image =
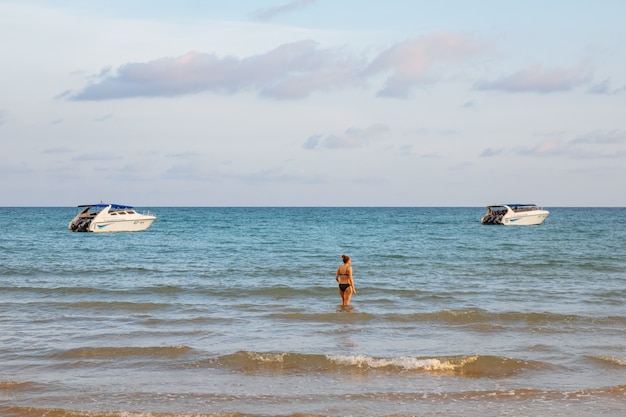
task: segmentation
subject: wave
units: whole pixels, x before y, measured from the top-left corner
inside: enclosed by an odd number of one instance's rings
[[[480,355],[467,355],[432,357],[378,357],[360,354],[354,355],[321,354],[305,353],[240,351],[214,357],[205,352],[182,345],[183,346],[147,347],[86,347],[64,350],[46,355],[50,359],[64,361],[59,366],[65,367],[69,361],[73,367],[83,362],[87,367],[91,361],[113,361],[127,367],[130,362],[165,362],[168,368],[181,369],[189,367],[223,368],[242,373],[273,373],[280,374],[303,373],[329,373],[376,374],[380,373],[390,376],[412,373],[422,373],[473,378],[504,378],[526,371],[537,371],[554,369],[553,365],[546,363],[498,356]]]
[[[11,286],[1,286],[0,290],[4,292],[31,292],[38,295],[47,296],[72,295],[83,295],[96,294],[100,296],[139,295],[167,295],[183,293],[188,290],[179,286],[164,285],[145,287],[141,287],[129,289],[109,288],[105,288],[89,286],[61,286],[45,287],[23,286],[9,285]],[[194,293],[197,289],[193,289],[188,291]]]
[[[115,293],[113,291],[105,290],[100,288],[88,287],[83,287],[79,286],[75,287],[36,287],[14,286],[8,286],[4,287],[0,287],[0,291],[7,292],[30,292],[42,296],[72,295],[79,295],[96,293],[102,295]]]
[[[52,358],[61,359],[118,359],[122,357],[145,357],[153,359],[169,359],[183,357],[188,355],[194,350],[187,346],[169,346],[167,347],[85,347],[66,350],[51,355]]]
[[[391,407],[398,404],[413,404],[417,407],[433,404],[445,407],[447,411],[445,415],[468,415],[472,416],[513,415],[515,408],[523,407],[526,411],[516,415],[584,416],[593,415],[621,415],[622,411],[623,398],[626,394],[626,385],[620,385],[574,391],[548,390],[525,388],[505,390],[483,390],[448,392],[407,392],[350,394],[350,401],[362,404],[374,402],[387,403]],[[283,399],[292,404],[291,413],[284,414],[239,412],[235,411],[200,412],[180,411],[118,411],[108,410],[88,411],[59,408],[52,408],[9,405],[0,405],[0,414],[4,417],[183,417],[324,417],[336,416],[340,414],[317,414],[296,412],[293,408],[297,407],[299,396],[290,396]],[[415,413],[397,412],[392,414],[379,414],[391,417],[415,417]],[[349,415],[372,415],[366,408],[362,408],[359,413]],[[462,408],[461,413],[447,407],[460,404]],[[325,395],[322,401],[326,401],[330,398]],[[201,402],[203,397],[195,397]],[[248,401],[256,401],[251,396]],[[587,410],[594,411],[591,415]]]
[[[171,307],[171,305],[166,303],[144,302],[108,301],[83,301],[81,302],[58,303],[60,304],[64,304],[68,307],[86,309],[102,309],[109,312],[114,311],[142,311],[140,312],[155,310],[159,311],[166,308]]]
[[[96,267],[84,264],[72,264],[71,261],[64,262],[55,257],[54,261],[47,262],[44,266],[33,266],[33,263],[25,263],[20,267],[6,267],[0,268],[0,276],[16,277],[46,277],[50,276],[73,277],[77,275],[91,275],[96,274],[122,276],[144,276],[163,273],[167,271],[160,269],[132,266],[126,266],[117,264],[108,266],[99,265]]]
[[[491,312],[479,309],[469,309],[465,310],[443,310],[434,312],[404,315],[398,317],[398,320],[411,321],[438,321],[450,324],[471,324],[489,322],[494,323],[525,323],[531,325],[557,323],[565,322],[570,323],[582,322],[585,323],[615,323],[622,324],[626,323],[626,317],[604,317],[598,318],[569,314],[563,314],[547,312]]]
[[[340,370],[353,373],[369,373],[382,372],[394,374],[400,374],[410,372],[420,372],[440,374],[453,374],[457,376],[474,377],[488,377],[493,378],[506,377],[523,371],[534,370],[551,369],[552,365],[540,362],[494,356],[483,356],[479,355],[467,356],[421,357],[398,357],[392,358],[376,357],[365,355],[334,355],[260,352],[246,351],[240,351],[233,354],[219,357],[215,362],[221,366],[244,372],[280,371],[295,372],[336,372]]]
[[[354,308],[349,308],[352,306],[339,306],[336,312],[320,313],[302,313],[298,312],[280,313],[273,313],[268,315],[268,318],[282,319],[290,321],[306,321],[328,323],[346,323],[367,322],[378,319],[381,317],[375,314],[356,311]],[[337,312],[351,312],[349,314],[337,314]]]
[[[31,382],[21,381],[0,381],[0,391],[26,390],[30,390],[34,389],[35,385]]]
[[[20,406],[6,407],[0,406],[0,415],[4,417],[107,417],[272,417],[265,414],[256,414],[231,412],[213,413],[163,412],[144,412],[122,411],[85,411],[57,408],[22,407]],[[295,413],[290,415],[280,415],[280,417],[325,417],[318,414]]]
[[[596,355],[594,356],[590,356],[588,357],[592,359],[600,362],[607,365],[611,365],[619,367],[625,367],[626,365],[626,357],[622,357],[607,355]]]
[[[4,417],[104,417],[255,417],[254,415],[237,413],[184,413],[186,412],[176,413],[146,412],[116,411],[84,411],[56,408],[17,407],[4,407],[0,406],[0,414]],[[296,417],[306,417],[309,415],[303,414],[297,414]],[[265,415],[258,415],[258,417],[268,417]]]
[[[502,328],[511,325],[521,325],[535,330],[538,326],[549,326],[565,323],[569,325],[567,328],[563,327],[560,331],[565,331],[573,325],[626,325],[626,316],[614,316],[596,317],[546,312],[493,312],[477,309],[452,310],[448,309],[430,312],[401,314],[397,313],[376,314],[357,310],[353,310],[351,315],[339,316],[332,313],[299,313],[295,312],[270,314],[269,317],[280,319],[322,322],[336,322],[340,320],[355,322],[376,320],[377,322],[384,321],[391,323],[402,323],[437,322],[449,325],[478,325],[477,329],[493,330]]]

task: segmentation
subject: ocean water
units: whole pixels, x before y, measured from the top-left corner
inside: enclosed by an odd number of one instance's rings
[[[78,210],[74,208],[4,208],[0,208],[0,415],[5,417],[338,416],[568,416],[623,416],[626,409],[626,208],[547,208],[552,212],[543,225],[518,227],[480,225],[483,208],[147,208],[159,218],[144,232],[100,234],[70,232],[66,226]],[[357,292],[349,307],[342,307],[333,276],[343,253],[351,255]]]

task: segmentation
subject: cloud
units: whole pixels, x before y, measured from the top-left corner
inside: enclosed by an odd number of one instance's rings
[[[69,148],[67,147],[62,146],[58,147],[54,147],[45,149],[41,152],[44,154],[55,154],[72,153],[73,151]]]
[[[34,170],[25,162],[20,162],[5,160],[0,160],[0,173],[8,175],[16,175],[34,172]]]
[[[265,21],[270,20],[282,14],[290,12],[296,10],[304,8],[314,3],[317,0],[294,0],[275,7],[267,8],[256,11],[253,15],[254,19]]]
[[[300,184],[319,184],[328,182],[328,177],[324,174],[309,174],[306,170],[301,168],[296,170],[292,170],[279,167],[271,167],[248,173],[231,174],[225,175],[225,177],[242,182],[249,185],[268,184],[274,183],[279,184],[293,183]]]
[[[8,111],[1,109],[0,110],[0,126],[1,126],[5,123],[6,117],[8,113]]]
[[[162,58],[144,63],[130,63],[123,65],[116,71],[103,71],[96,81],[87,86],[82,91],[69,95],[72,100],[101,100],[137,97],[167,97],[198,93],[208,91],[219,93],[234,93],[248,89],[257,89],[261,95],[270,97],[295,99],[305,97],[314,92],[354,83],[358,63],[347,54],[339,49],[320,49],[315,41],[306,40],[282,45],[266,53],[241,59],[232,56],[220,57],[214,54],[190,52],[182,56],[171,58]]]
[[[197,162],[187,162],[173,165],[166,170],[163,175],[164,179],[177,180],[206,181],[210,181],[218,179],[220,176],[219,172],[214,168],[206,165],[205,163]]]
[[[421,38],[411,39],[391,46],[370,61],[363,57],[359,58],[344,48],[322,48],[311,39],[281,45],[263,54],[240,58],[233,56],[221,57],[215,54],[192,52],[176,57],[165,57],[146,62],[135,62],[127,63],[114,70],[108,67],[99,72],[86,87],[76,92],[63,92],[56,98],[75,100],[102,100],[138,97],[170,97],[207,92],[231,94],[243,91],[256,91],[260,96],[278,99],[301,99],[315,92],[334,90],[351,86],[363,86],[369,77],[388,75],[384,87],[379,91],[378,96],[405,98],[416,86],[434,83],[443,77],[450,63],[460,63],[479,56],[486,46],[465,34],[442,34]]]
[[[111,119],[114,116],[112,115],[114,114],[110,113],[102,116],[98,117],[95,118],[94,121],[101,122]]]
[[[185,151],[167,154],[166,156],[171,158],[180,159],[192,159],[201,156],[201,154],[195,151]]]
[[[626,144],[626,132],[621,130],[614,130],[606,132],[601,130],[597,130],[577,137],[570,142],[573,144]]]
[[[486,50],[487,46],[468,35],[464,34],[448,33],[412,39],[395,44],[383,52],[373,60],[366,70],[366,74],[374,74],[382,72],[391,72],[383,88],[378,94],[379,96],[405,98],[414,86],[429,84],[440,78],[447,68],[445,64],[461,62],[478,57]]]
[[[588,93],[592,94],[607,95],[611,95],[620,93],[626,90],[626,86],[619,88],[611,88],[611,82],[610,78],[606,78],[601,82],[597,84],[591,85],[587,91]]]
[[[279,168],[268,168],[256,172],[245,174],[230,175],[230,177],[240,180],[246,183],[251,184],[274,182],[300,182],[303,178],[302,176],[296,173],[289,173],[283,172],[283,170]]]
[[[533,156],[554,156],[561,155],[565,154],[565,146],[562,140],[556,139],[549,139],[540,142],[532,147],[521,147],[516,150],[518,154]]]
[[[442,159],[444,155],[434,152],[426,152],[419,146],[412,144],[403,145],[398,148],[399,154],[409,156],[415,156],[424,159]]]
[[[66,90],[62,92],[53,97],[56,99],[62,99],[71,98],[72,96],[72,91],[70,90]]]
[[[310,136],[302,146],[303,148],[308,149],[313,149],[317,148],[323,139],[323,135],[315,134],[317,135]]]
[[[468,109],[472,109],[476,107],[476,103],[472,100],[466,102],[461,105],[461,108]]]
[[[151,181],[156,179],[152,171],[152,166],[145,161],[138,161],[122,166],[111,171],[106,177],[109,179],[126,183],[132,181],[136,182]]]
[[[97,152],[86,153],[76,156],[71,159],[74,161],[107,161],[118,160],[122,158],[118,155],[117,155],[111,153],[101,152]]]
[[[503,153],[504,152],[504,148],[498,148],[496,149],[492,148],[488,148],[484,150],[483,151],[480,156],[483,157],[492,157],[497,156]]]
[[[611,94],[610,83],[610,79],[607,78],[600,83],[599,84],[595,84],[589,87],[588,92],[592,94]]]
[[[322,135],[314,135],[309,137],[303,145],[304,149],[313,149],[324,148],[331,149],[356,148],[364,146],[387,135],[390,131],[389,127],[383,124],[376,124],[365,128],[358,128],[352,127],[348,129],[342,134],[331,134],[325,137]]]
[[[578,136],[573,139],[568,141],[564,141],[560,139],[549,139],[541,142],[532,147],[522,147],[515,150],[516,153],[521,155],[545,157],[565,157],[577,159],[593,159],[620,158],[626,156],[626,132],[621,130],[604,131],[596,130],[583,135]]]
[[[480,90],[497,90],[511,92],[530,92],[549,93],[570,90],[588,82],[590,77],[588,65],[581,64],[570,68],[555,68],[549,69],[539,65],[535,65],[494,81],[484,81],[477,83],[476,88]]]

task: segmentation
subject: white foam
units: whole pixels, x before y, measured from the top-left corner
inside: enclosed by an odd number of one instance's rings
[[[626,366],[626,357],[618,357],[614,356],[600,355],[602,356],[597,356],[597,358],[604,361],[609,362],[622,366]]]
[[[284,362],[284,358],[287,353],[267,353],[251,352],[247,352],[251,360],[267,363],[276,363],[276,362],[280,363]]]
[[[362,367],[377,368],[394,367],[409,370],[425,370],[429,371],[440,370],[455,370],[467,363],[467,359],[454,363],[447,360],[442,360],[435,358],[423,359],[411,357],[385,358],[376,358],[364,355],[343,356],[335,355],[330,355],[326,357],[332,361],[341,365]]]

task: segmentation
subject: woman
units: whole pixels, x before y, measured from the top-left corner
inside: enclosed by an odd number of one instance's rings
[[[336,271],[336,280],[339,285],[339,293],[342,299],[342,305],[350,305],[350,300],[353,294],[356,294],[356,289],[354,285],[352,267],[350,266],[351,260],[348,255],[342,255],[343,265],[339,266]]]

